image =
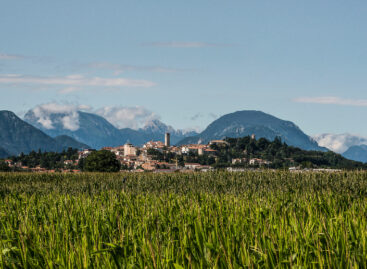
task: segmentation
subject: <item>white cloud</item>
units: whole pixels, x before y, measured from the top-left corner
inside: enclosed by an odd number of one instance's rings
[[[75,131],[79,129],[79,117],[78,110],[89,110],[90,108],[89,106],[83,105],[57,104],[59,103],[46,103],[48,104],[43,104],[36,107],[31,110],[36,118],[38,123],[40,123],[44,128],[49,129],[54,129],[56,124],[61,124],[64,129],[68,130]]]
[[[87,105],[66,104],[62,104],[54,102],[39,105],[30,110],[31,114],[28,113],[24,116],[25,120],[32,122],[36,122],[44,128],[49,130],[61,128],[65,130],[76,131],[80,128],[79,115],[78,111],[87,111],[101,116],[104,118],[117,128],[121,129],[124,128],[129,128],[137,130],[140,128],[147,127],[149,123],[153,124],[153,128],[157,124],[159,129],[161,125],[167,127],[167,126],[159,121],[160,116],[142,106],[134,106],[130,107],[122,106],[107,106],[99,109],[95,109]],[[194,131],[198,133],[202,131],[202,128],[198,126],[175,131],[170,125],[168,130],[172,133],[176,132],[183,134],[187,134]]]
[[[81,110],[86,111],[91,110],[91,107],[87,105],[78,105],[78,109]]]
[[[197,113],[190,118],[190,119],[194,121],[198,119],[203,117],[204,115],[201,113]]]
[[[114,125],[118,128],[128,128],[137,129],[143,126],[147,122],[154,119],[159,119],[159,117],[154,113],[141,106],[130,107],[116,106],[109,106],[96,110],[96,114],[97,114],[105,118]]]
[[[91,86],[114,87],[122,87],[126,86],[131,87],[151,87],[155,85],[153,82],[144,80],[136,80],[121,78],[112,78],[90,77],[85,77],[81,75],[71,75],[63,77],[47,77],[27,76],[16,74],[10,74],[6,75],[0,75],[0,83],[23,84],[55,85],[76,86]]]
[[[150,43],[146,43],[142,44],[143,46],[160,47],[180,48],[195,48],[214,47],[225,47],[234,46],[230,44],[228,44],[210,43],[204,42],[154,42]]]
[[[197,113],[190,118],[190,119],[194,121],[202,118],[216,119],[219,117],[216,114],[212,113],[206,113],[208,114],[204,113],[206,114],[202,113]]]
[[[82,89],[78,87],[74,87],[70,86],[72,87],[67,87],[58,91],[60,92],[58,93],[62,94],[66,94],[73,93],[79,91],[83,90]]]
[[[195,127],[191,127],[179,130],[177,130],[183,132],[181,133],[185,135],[189,133],[194,132],[199,133],[203,131],[203,128],[199,126],[193,126]]]
[[[54,129],[54,127],[52,121],[49,117],[45,116],[41,116],[38,120],[37,122],[41,124],[44,128],[49,129]]]
[[[79,129],[79,115],[77,113],[73,113],[70,115],[64,116],[62,119],[62,121],[64,128],[65,129],[73,131],[75,131]]]
[[[354,135],[346,133],[344,134],[333,134],[328,133],[324,134],[316,135],[312,138],[317,141],[320,146],[325,147],[335,152],[339,153],[343,153],[352,146],[357,145],[367,144],[367,138],[358,135]]]
[[[0,53],[0,60],[12,60],[23,59],[24,57],[25,56],[13,54],[6,54]]]
[[[63,104],[55,103],[48,103],[37,106],[31,110],[38,123],[42,125],[43,128],[50,129],[60,128],[60,125],[63,129],[68,130],[75,131],[79,129],[79,116],[78,111],[89,111],[103,117],[116,127],[119,128],[128,128],[137,129],[143,126],[149,121],[159,119],[159,116],[145,108],[140,106],[131,107],[115,106],[108,106],[98,109],[93,109],[89,106],[85,105]]]
[[[119,64],[104,62],[95,62],[87,65],[86,66],[86,67],[94,69],[102,69],[115,71],[114,72],[115,75],[118,75],[127,71],[136,71],[155,72],[165,73],[174,72],[180,72],[189,71],[185,69],[184,69],[155,66],[147,66],[127,65]]]
[[[327,97],[302,97],[293,99],[294,102],[301,103],[305,103],[324,104],[340,105],[349,106],[367,106],[367,99],[347,99],[338,97],[334,97],[331,96]]]

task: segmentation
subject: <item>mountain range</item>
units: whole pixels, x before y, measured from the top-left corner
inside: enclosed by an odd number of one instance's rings
[[[352,160],[362,162],[367,162],[367,138],[359,135],[355,135],[347,133],[341,134],[335,134],[325,133],[323,134],[316,135],[312,138],[321,146],[328,148],[328,149],[340,154],[345,157]]]
[[[158,120],[152,120],[147,122],[144,127],[137,130],[129,129],[131,128],[118,129],[101,116],[90,113],[78,111],[76,116],[63,113],[54,113],[50,114],[45,118],[40,117],[31,109],[23,118],[28,122],[52,137],[63,135],[67,135],[81,142],[98,149],[107,146],[117,146],[129,142],[136,145],[141,145],[150,140],[163,140],[165,132],[171,133],[171,140],[172,144],[188,144],[207,143],[211,140],[216,139],[221,139],[227,137],[241,137],[254,134],[258,137],[263,137],[272,140],[276,137],[280,137],[287,144],[309,150],[327,150],[319,146],[315,141],[305,134],[292,122],[281,120],[275,117],[260,111],[240,111],[225,115],[211,123],[203,132],[199,134],[195,132],[185,132],[181,130],[176,130]],[[72,117],[74,121],[72,125],[70,121]],[[79,128],[70,128],[70,126],[76,126]]]
[[[79,148],[85,148],[89,147],[97,149],[108,146],[118,146],[129,142],[135,145],[141,145],[150,140],[163,141],[165,132],[171,133],[171,143],[179,145],[186,144],[205,144],[214,139],[222,139],[226,137],[242,137],[254,134],[258,138],[262,137],[272,140],[277,136],[289,145],[303,149],[324,151],[331,150],[340,153],[347,158],[358,161],[367,162],[367,146],[363,146],[367,140],[359,136],[323,134],[312,138],[307,135],[296,125],[292,122],[280,119],[260,111],[246,110],[227,114],[212,122],[205,130],[200,133],[177,130],[165,124],[159,120],[149,120],[144,127],[137,129],[126,128],[120,129],[116,127],[104,118],[98,115],[81,111],[75,111],[71,114],[66,112],[58,113],[50,113],[46,116],[37,114],[34,110],[30,110],[25,115],[23,120],[10,111],[0,111],[0,158],[10,155],[16,155],[22,152],[27,153],[32,150],[53,151],[60,151],[68,147]],[[342,147],[340,141],[345,141]]]
[[[46,119],[39,116],[32,109],[25,114],[24,120],[42,131],[52,137],[63,135],[68,135],[76,140],[89,145],[93,148],[98,149],[108,146],[118,146],[129,142],[135,145],[141,145],[150,140],[160,140],[164,139],[164,134],[168,131],[171,135],[171,140],[172,144],[175,144],[184,138],[188,136],[196,135],[196,132],[186,132],[182,130],[176,130],[158,120],[152,120],[146,123],[144,127],[137,130],[127,128],[119,129],[114,126],[104,118],[96,114],[79,111],[76,112],[76,115],[71,115],[64,113],[51,113]],[[71,125],[71,119],[73,120]]]
[[[0,111],[0,154],[3,158],[9,155],[17,155],[21,153],[28,153],[33,150],[52,151],[61,151],[69,147],[80,148],[88,148],[88,146],[66,136],[61,136],[53,138],[44,133],[40,130],[22,120],[12,112],[8,111]]]
[[[320,134],[313,136],[313,138],[320,146],[325,147],[333,151],[341,154],[348,150],[349,148],[353,146],[367,144],[367,138],[359,135],[355,135],[347,133],[341,134],[322,133],[324,134]]]
[[[99,149],[105,146],[115,146],[121,144],[122,141],[121,134],[118,129],[102,117],[94,114],[78,111],[76,115],[71,115],[64,113],[53,113],[49,115],[47,119],[38,116],[32,109],[25,114],[24,119],[25,121],[39,129],[51,137],[56,137],[62,135],[66,135],[75,139],[76,140],[86,144],[93,148]]]
[[[341,155],[348,159],[357,161],[365,163],[367,163],[367,145],[356,145],[352,146],[346,151]]]

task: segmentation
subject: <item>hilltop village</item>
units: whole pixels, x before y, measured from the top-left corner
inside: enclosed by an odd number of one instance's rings
[[[164,141],[149,141],[139,147],[129,143],[115,147],[104,147],[98,151],[94,149],[85,149],[80,151],[70,148],[59,153],[51,152],[32,151],[27,155],[22,154],[0,161],[0,171],[62,172],[103,171],[108,157],[115,165],[115,171],[147,172],[176,172],[207,171],[219,169],[225,169],[229,171],[244,171],[250,169],[287,169],[291,171],[343,169],[366,169],[367,165],[362,163],[349,160],[331,151],[308,151],[295,147],[289,146],[277,137],[272,141],[262,138],[256,139],[255,135],[238,138],[227,138],[223,140],[212,140],[207,144],[170,145],[170,134],[166,132]],[[92,163],[99,163],[101,168],[96,170],[87,166]],[[97,161],[91,161],[94,156],[102,154]]]
[[[220,148],[228,147],[229,143],[224,140],[212,140],[207,145],[195,144],[176,146],[171,145],[170,140],[170,134],[166,132],[164,141],[150,141],[139,147],[127,142],[125,145],[114,147],[105,147],[101,149],[114,153],[121,166],[121,170],[136,172],[150,171],[154,172],[195,171],[208,171],[214,169],[213,165],[219,162],[218,152]],[[81,172],[82,162],[96,149],[83,149],[85,150],[70,152],[65,152],[64,157],[53,162],[62,162],[58,166],[48,165],[41,161],[39,163],[30,161],[26,158],[18,157],[4,160],[6,165],[14,169],[26,171],[41,172],[54,172],[58,171],[63,172]],[[272,162],[258,158],[232,158],[230,162],[234,165],[242,165],[247,164],[251,166],[267,166]],[[31,152],[29,156],[43,155],[41,153]],[[251,139],[255,140],[254,134]]]
[[[113,152],[123,168],[138,171],[150,171],[167,172],[181,170],[194,170],[207,171],[213,168],[209,165],[215,163],[217,151],[211,148],[212,145],[228,144],[225,140],[213,140],[207,145],[196,144],[177,146],[172,146],[170,143],[170,133],[165,133],[165,142],[157,141],[150,141],[146,143],[141,147],[137,147],[129,143],[119,147],[105,147],[101,149]],[[84,157],[92,152],[86,150],[81,153],[81,157]],[[194,160],[198,161],[199,159],[207,161],[191,162]]]

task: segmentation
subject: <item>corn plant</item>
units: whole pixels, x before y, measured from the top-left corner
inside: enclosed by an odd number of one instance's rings
[[[0,268],[247,268],[341,268],[366,267],[367,260],[367,172],[313,173],[293,173],[278,171],[257,171],[255,172],[233,173],[226,172],[157,174],[149,173],[101,173],[65,174],[0,173]]]

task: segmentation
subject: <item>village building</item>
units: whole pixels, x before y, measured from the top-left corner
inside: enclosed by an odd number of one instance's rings
[[[65,160],[64,163],[64,165],[74,165],[74,161],[72,160]]]
[[[9,159],[7,159],[3,161],[10,167],[13,167],[14,165],[13,166],[13,161]]]
[[[94,151],[97,151],[93,149],[84,149],[83,151],[79,151],[78,153],[78,157],[79,159],[84,158],[85,158],[89,155]]]
[[[247,162],[247,159],[245,158],[235,158],[233,159],[232,160],[232,164],[243,164]]]
[[[128,143],[124,145],[124,156],[136,156],[137,150],[132,144]]]
[[[157,167],[157,162],[155,161],[149,161],[151,162],[147,162],[141,165],[141,166],[144,170],[151,171],[155,170]]]
[[[267,165],[272,164],[270,163],[272,162],[261,159],[257,158],[252,158],[254,159],[250,159],[249,162],[250,165]]]
[[[227,141],[221,140],[211,140],[209,143],[209,145],[217,145],[219,146],[224,145],[229,146],[229,143]]]
[[[203,154],[203,150],[206,149],[207,146],[206,145],[196,144],[191,144],[189,145],[185,145],[181,147],[181,152],[184,154],[194,153],[195,154],[201,155]]]
[[[33,172],[44,172],[48,171],[44,168],[39,167],[41,166],[37,166],[33,168],[31,168],[29,169]]]
[[[148,142],[143,145],[143,149],[162,149],[166,147],[164,143],[160,141],[150,141]]]
[[[169,149],[169,151],[175,154],[181,155],[182,153],[181,148],[175,146],[171,146]]]
[[[200,167],[202,165],[198,163],[185,163],[185,166],[183,166],[187,169],[194,170]]]
[[[204,155],[215,156],[217,153],[217,151],[213,149],[208,148],[204,148],[206,149],[203,149],[203,153]]]

